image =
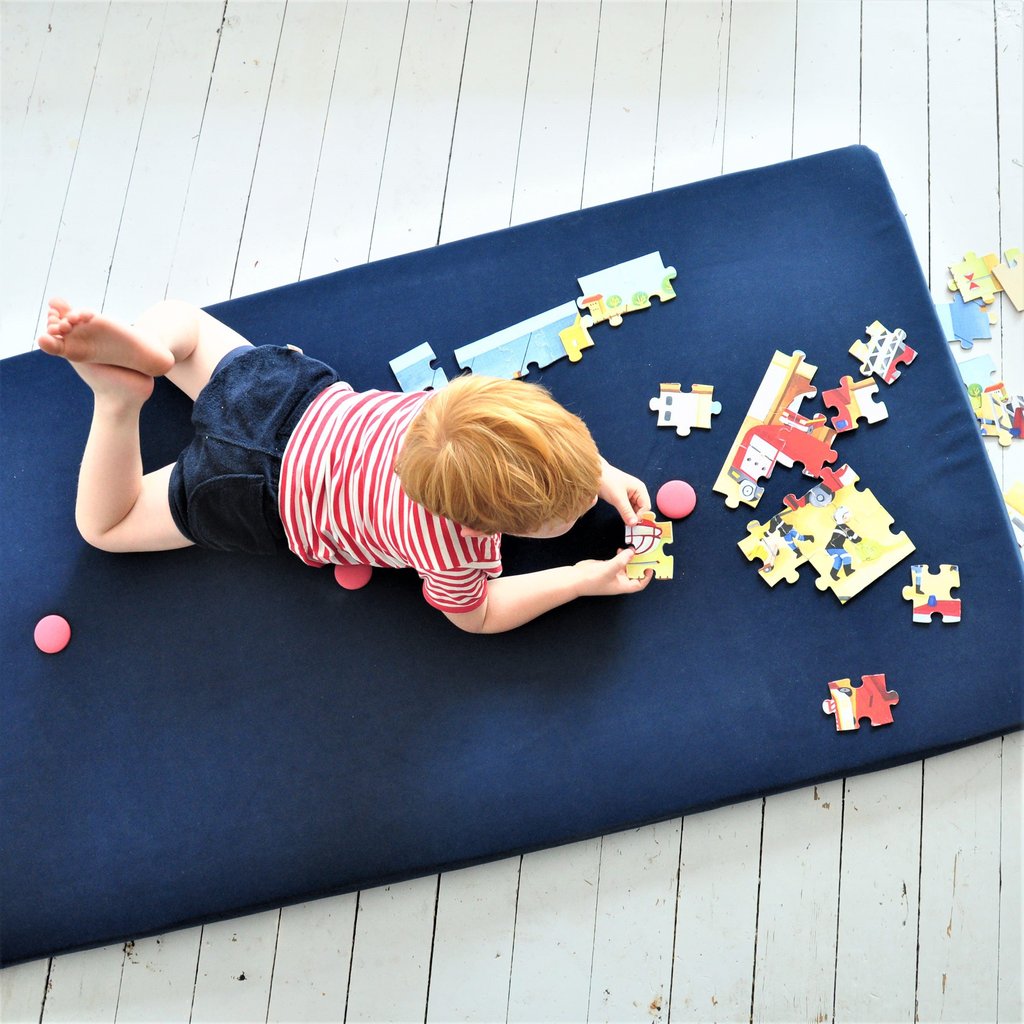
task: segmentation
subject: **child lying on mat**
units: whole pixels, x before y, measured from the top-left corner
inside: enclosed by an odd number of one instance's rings
[[[565,534],[599,497],[611,503],[629,526],[651,505],[644,483],[604,462],[584,424],[536,385],[472,376],[457,379],[436,393],[354,392],[332,369],[290,347],[256,346],[201,310],[181,302],[161,301],[129,326],[54,298],[39,348],[67,359],[94,393],[94,413],[81,467],[76,506],[76,524],[87,543],[111,552],[156,551],[196,545],[228,551],[271,552],[287,547],[309,565],[360,564],[417,569],[426,600],[467,632],[489,633],[509,630],[577,597],[635,593],[651,579],[630,580],[624,570],[633,550],[626,548],[614,557],[499,579],[501,533],[548,539]],[[165,376],[193,400],[194,438],[175,463],[143,475],[138,418],[158,376]]]

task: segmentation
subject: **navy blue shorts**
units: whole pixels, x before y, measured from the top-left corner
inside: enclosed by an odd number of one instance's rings
[[[195,401],[192,418],[195,436],[176,461],[169,482],[169,505],[175,524],[185,537],[201,547],[233,552],[271,553],[288,548],[278,510],[278,488],[281,458],[293,429],[314,398],[340,379],[332,368],[293,349],[274,346],[243,346],[226,354]]]

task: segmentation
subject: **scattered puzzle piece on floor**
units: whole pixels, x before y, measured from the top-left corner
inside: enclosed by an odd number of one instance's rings
[[[782,578],[794,584],[799,577],[797,569],[808,561],[819,575],[815,586],[820,590],[831,590],[843,605],[913,552],[914,546],[905,532],[894,534],[890,529],[893,519],[869,490],[858,491],[855,485],[860,477],[847,465],[835,471],[825,470],[821,481],[799,499],[790,493],[784,500],[785,508],[765,523],[748,523],[748,536],[737,543],[747,560],[762,559],[759,575],[772,587]]]
[[[888,690],[884,674],[862,675],[861,686],[853,687],[849,678],[828,682],[831,698],[822,701],[822,709],[825,713],[834,715],[837,731],[859,730],[860,719],[866,718],[870,720],[872,727],[893,723],[892,707],[899,702],[898,692]]]
[[[867,342],[860,338],[850,347],[849,352],[861,361],[860,371],[863,375],[876,374],[887,384],[891,384],[902,375],[898,365],[908,365],[916,358],[917,352],[906,343],[906,334],[901,328],[890,332],[877,320],[865,328],[868,336]]]
[[[454,350],[454,355],[460,367],[478,374],[508,379],[517,379],[527,376],[530,364],[542,368],[567,356],[574,362],[580,359],[580,349],[593,344],[574,303],[570,301]],[[571,343],[565,344],[562,335],[567,332]]]
[[[641,579],[648,569],[653,569],[655,579],[673,579],[674,565],[674,557],[665,553],[664,546],[673,542],[672,523],[656,521],[654,513],[641,513],[640,521],[636,526],[626,527],[625,544],[634,548],[634,555],[627,564],[626,572],[629,579]]]
[[[959,622],[961,618],[961,600],[951,598],[951,590],[960,586],[960,578],[958,566],[950,564],[941,564],[937,573],[931,573],[927,564],[911,565],[911,585],[903,588],[902,595],[904,599],[913,602],[913,622],[918,623],[931,623],[933,614],[940,614],[942,623]]]
[[[992,384],[992,377],[998,371],[995,364],[990,355],[981,355],[958,363],[958,369],[965,385],[969,388],[973,384],[977,384],[984,388]]]
[[[840,387],[822,392],[822,400],[826,407],[830,407],[836,409],[836,415],[831,418],[832,427],[839,433],[858,429],[858,419],[864,419],[871,423],[881,422],[889,416],[886,405],[876,399],[878,384],[872,376],[855,382],[851,376],[843,376],[840,382]]]
[[[968,384],[968,393],[982,436],[989,437],[996,437],[1000,446],[1005,447],[1011,445],[1013,438],[1013,418],[1014,412],[1011,399],[1004,383],[998,382],[984,387],[977,383]],[[1024,415],[1018,407],[1018,417]]]
[[[659,397],[650,399],[649,408],[658,413],[657,426],[662,427],[674,427],[679,436],[688,436],[692,428],[711,429],[711,416],[721,413],[721,404],[713,399],[713,385],[693,384],[689,392],[682,392],[680,383],[660,383]]]
[[[671,283],[676,276],[676,269],[664,265],[659,251],[577,278],[583,294],[577,301],[579,308],[588,310],[594,324],[607,321],[613,326],[620,326],[624,314],[649,307],[651,297],[656,296],[663,302],[673,299],[676,294]]]
[[[999,263],[992,268],[992,273],[1017,311],[1024,311],[1024,262],[1020,248],[1012,248],[1004,252],[1004,262]]]
[[[755,508],[764,490],[758,481],[769,477],[777,462],[791,468],[795,461],[803,462],[805,475],[821,476],[824,465],[839,458],[831,446],[837,432],[827,426],[824,413],[809,419],[798,412],[802,399],[816,395],[817,390],[810,382],[817,368],[804,362],[804,353],[797,351],[790,355],[776,351],[750,406],[712,490],[724,495],[727,507],[735,508],[742,502]]]
[[[431,364],[435,359],[435,354],[429,343],[424,343],[409,351],[391,360],[389,364],[403,392],[408,393],[444,387],[448,380],[444,370],[432,368]]]
[[[992,276],[994,267],[998,264],[998,259],[993,253],[980,258],[972,251],[967,253],[961,262],[948,266],[953,278],[948,285],[950,291],[959,291],[967,303],[979,299],[986,304],[991,304],[994,300],[994,295],[1003,289],[998,279]]]
[[[949,304],[936,304],[935,307],[948,342],[959,341],[963,350],[972,350],[975,340],[991,340],[990,318],[977,302],[965,302],[961,294],[957,293]]]

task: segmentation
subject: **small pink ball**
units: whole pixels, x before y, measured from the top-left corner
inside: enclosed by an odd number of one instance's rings
[[[339,586],[348,590],[356,590],[361,588],[369,582],[372,574],[372,567],[368,565],[338,564],[334,570],[335,579]]]
[[[673,519],[680,519],[689,515],[694,509],[696,502],[696,493],[690,484],[681,480],[670,480],[663,484],[658,491],[656,497],[656,503],[659,510],[663,515]]]
[[[54,654],[63,650],[69,642],[71,637],[71,629],[67,620],[57,614],[53,614],[45,617],[39,621],[35,628],[34,635],[34,641],[39,650],[48,654]]]

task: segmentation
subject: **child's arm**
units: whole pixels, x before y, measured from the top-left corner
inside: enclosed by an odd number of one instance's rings
[[[497,633],[516,628],[550,610],[582,596],[602,596],[635,593],[644,589],[653,577],[653,571],[648,571],[642,580],[633,580],[626,576],[625,568],[633,553],[632,548],[626,548],[609,560],[585,560],[570,566],[563,566],[515,576],[503,577],[490,582],[484,602],[473,611],[462,613],[443,613],[460,629],[473,633]]]

